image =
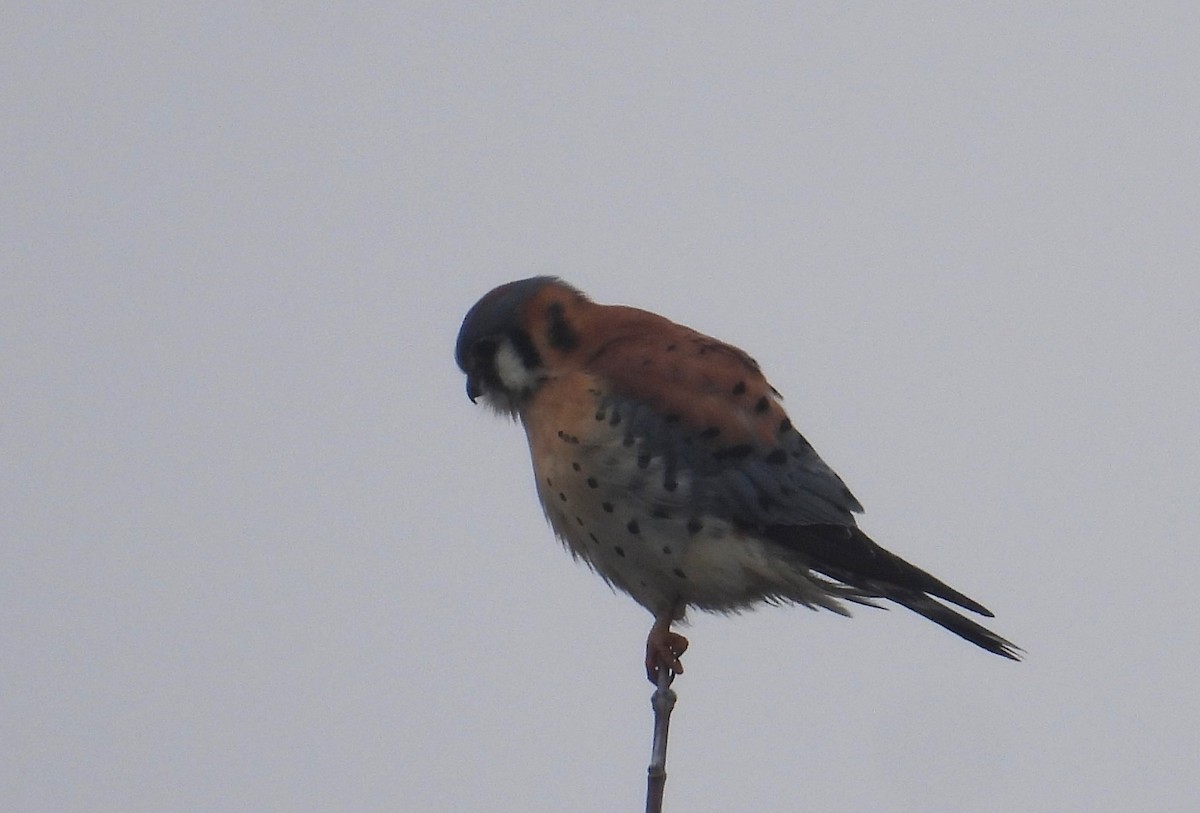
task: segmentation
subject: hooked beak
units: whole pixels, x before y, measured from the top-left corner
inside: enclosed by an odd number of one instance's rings
[[[468,374],[466,384],[466,394],[472,404],[476,403],[478,398],[483,394],[474,375]]]

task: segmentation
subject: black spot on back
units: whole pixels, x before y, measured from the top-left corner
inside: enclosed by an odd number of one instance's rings
[[[753,450],[749,444],[739,444],[734,446],[724,448],[713,453],[714,460],[735,460],[742,459],[750,455]]]

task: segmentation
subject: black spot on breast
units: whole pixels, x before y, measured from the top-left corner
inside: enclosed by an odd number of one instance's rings
[[[671,555],[672,551],[672,549],[668,546],[663,546],[662,549],[662,553],[666,555]]]
[[[626,527],[629,533],[635,535],[640,533],[640,527],[636,519],[633,519],[628,522]]]
[[[605,512],[612,513],[614,509],[613,505],[609,502],[604,502],[600,505]]]
[[[579,338],[566,319],[562,303],[554,302],[547,309],[547,315],[549,322],[547,337],[550,346],[565,352],[570,352],[579,346]]]
[[[669,509],[659,506],[652,509],[651,516],[660,519],[666,519],[670,517]]]
[[[635,442],[634,438],[631,436],[627,436],[623,438],[622,445],[627,448],[633,446]]]
[[[765,461],[774,465],[779,465],[785,463],[787,459],[787,452],[782,448],[777,448],[765,457]]]
[[[742,395],[747,391],[747,387],[744,381],[738,381],[732,389],[732,394],[736,396]]]
[[[614,552],[620,557],[625,557],[625,553],[624,549],[620,546],[614,546]]]
[[[553,487],[553,482],[551,478],[550,477],[546,477],[546,483],[547,487]]]
[[[684,571],[678,567],[673,570],[673,574],[677,577],[681,579],[686,579],[686,575]]]
[[[754,409],[756,413],[765,413],[769,408],[769,401],[766,396],[762,396],[756,403]]]
[[[666,348],[667,352],[673,352],[677,349],[677,345],[673,343],[668,345],[667,346]]]
[[[607,413],[603,410],[598,410],[594,416],[595,420],[599,421],[603,421],[607,418]]]
[[[678,486],[678,481],[674,479],[665,479],[663,485],[664,489],[669,492],[673,492],[677,490]]]
[[[589,537],[592,542],[596,544],[600,544],[600,541],[594,533],[589,533]]]
[[[575,518],[578,525],[582,527],[584,524],[582,518],[578,516],[575,517]]]
[[[647,450],[643,449],[639,453],[637,457],[637,466],[642,469],[646,469],[649,467],[651,460],[651,456]]]
[[[609,425],[614,427],[620,424],[622,419],[621,415],[618,411],[614,411],[611,416],[609,420]]]
[[[589,487],[594,489],[598,487],[598,480],[594,477],[590,477],[585,481]]]
[[[704,528],[703,524],[698,518],[693,518],[688,521],[686,528],[689,534],[695,535]]]
[[[581,465],[577,462],[573,462],[572,465],[573,470],[577,472],[581,471]]]
[[[558,495],[560,500],[561,501],[566,502],[567,500],[565,493],[561,492],[560,491]]]
[[[779,426],[778,431],[780,434],[784,434],[790,431],[792,427],[792,424],[789,418],[785,417],[782,420]]]
[[[724,448],[713,453],[713,458],[718,461],[727,460],[737,460],[742,459],[750,455],[752,451],[752,447],[748,444],[740,444],[733,446]]]

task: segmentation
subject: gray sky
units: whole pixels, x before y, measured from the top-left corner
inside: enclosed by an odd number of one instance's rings
[[[1200,605],[1194,591],[1200,506],[1200,149],[1200,12],[1194,3],[963,4],[729,3],[403,3],[299,7],[295,4],[10,5],[0,16],[0,258],[0,810],[16,811],[638,810],[642,804],[651,719],[641,653],[650,617],[562,552],[540,517],[520,429],[468,404],[451,350],[464,311],[495,283],[556,272],[602,301],[645,306],[744,347],[760,361],[800,427],[868,507],[862,526],[879,541],[996,610],[994,629],[1029,650],[1022,665],[988,656],[907,612],[859,611],[853,621],[794,608],[694,620],[668,761],[667,810],[1106,811],[1191,809],[1200,791]]]

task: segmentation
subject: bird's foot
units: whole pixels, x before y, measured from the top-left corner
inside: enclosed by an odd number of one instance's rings
[[[689,644],[688,640],[683,636],[670,630],[668,621],[665,625],[656,620],[647,639],[645,665],[649,681],[657,686],[659,670],[664,669],[669,671],[672,677],[684,671],[680,658],[687,649]]]

